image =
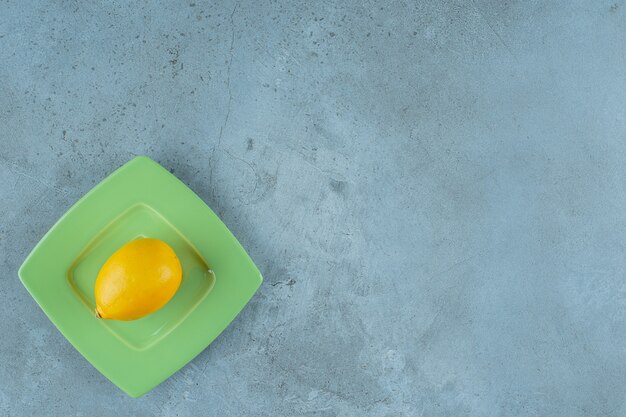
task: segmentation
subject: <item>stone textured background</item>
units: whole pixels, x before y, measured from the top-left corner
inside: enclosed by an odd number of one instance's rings
[[[312,1],[211,2],[207,1],[1,1],[0,13],[0,416],[592,416],[626,416],[626,4],[622,1]],[[56,330],[17,279],[18,267],[39,239],[74,202],[119,165],[142,153],[158,161],[199,194],[225,221],[258,265],[266,280],[247,308],[215,342],[180,372],[140,399],[130,399],[96,371]]]

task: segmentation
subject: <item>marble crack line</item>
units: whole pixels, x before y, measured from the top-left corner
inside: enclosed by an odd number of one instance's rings
[[[292,278],[290,278],[290,279],[282,281],[279,281],[271,284],[271,286],[276,287],[274,286],[280,285],[291,286],[295,284],[296,282],[296,280]]]
[[[220,146],[223,135],[223,131],[227,124],[230,116],[232,105],[233,98],[232,94],[231,83],[232,63],[234,55],[234,46],[235,36],[234,17],[235,13],[240,3],[237,3],[234,7],[232,12],[230,16],[231,30],[231,40],[229,50],[229,60],[227,70],[227,78],[226,83],[229,96],[226,115],[223,123],[220,129],[218,140],[218,146]]]
[[[485,22],[489,28],[495,35],[511,56],[515,61],[518,65],[520,63],[517,57],[512,51],[509,46],[503,39],[500,35],[494,28],[484,14],[480,8],[476,5],[474,1],[472,1],[472,4],[475,9],[481,17]]]
[[[261,180],[261,178],[253,164],[245,160],[234,155],[227,150],[224,150],[225,153],[232,158],[236,160],[240,161],[245,164],[252,169],[253,172],[255,176],[255,181],[254,188],[251,193],[253,194],[255,193],[258,186],[258,184]]]
[[[51,190],[56,191],[64,195],[68,194],[66,190],[49,184],[38,179],[16,168],[17,167],[14,163],[8,162],[5,164],[10,171],[19,176],[22,176],[46,188]],[[17,181],[16,184],[17,186]]]
[[[431,281],[452,271],[458,267],[465,264],[466,263],[477,257],[479,255],[472,255],[465,258],[456,261],[445,269],[435,273],[427,278],[427,282],[431,282]]]
[[[230,117],[232,106],[233,96],[232,94],[231,83],[232,63],[234,55],[234,43],[235,37],[234,16],[240,3],[236,3],[230,15],[231,33],[231,38],[229,50],[229,58],[228,62],[226,83],[227,89],[229,95],[226,114],[219,131],[217,143],[212,150],[210,160],[211,162],[209,180],[209,184],[212,184],[214,164],[214,159],[216,151],[220,149],[224,130],[228,123]]]

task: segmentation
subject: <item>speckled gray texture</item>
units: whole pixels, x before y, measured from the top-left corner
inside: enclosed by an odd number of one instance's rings
[[[611,416],[626,415],[626,4],[621,1],[504,2],[500,1],[339,2],[73,1],[34,2],[0,0],[0,416]],[[214,343],[178,373],[141,399],[130,399],[96,371],[56,330],[17,279],[17,268],[44,233],[81,196],[117,167],[139,154],[151,156],[189,185],[220,215],[259,266],[266,280],[249,305]]]

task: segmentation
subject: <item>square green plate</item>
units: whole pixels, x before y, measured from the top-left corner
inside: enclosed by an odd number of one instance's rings
[[[121,167],[84,196],[59,220],[36,246],[20,268],[19,275],[25,286],[50,319],[79,352],[112,382],[133,397],[141,396],[176,372],[209,345],[239,313],[261,284],[262,278],[257,268],[233,235],[207,205],[192,191],[160,165],[146,157],[137,157]],[[99,269],[112,253],[126,243],[139,237],[151,237],[163,240],[173,248],[180,259],[183,271],[183,280],[177,293],[162,309],[140,320],[128,322],[100,320],[95,317],[94,285]]]

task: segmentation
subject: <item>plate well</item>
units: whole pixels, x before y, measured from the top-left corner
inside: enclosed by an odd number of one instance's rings
[[[165,336],[180,324],[209,293],[215,284],[215,277],[208,264],[188,240],[155,209],[145,204],[136,204],[122,213],[97,234],[77,257],[67,272],[68,281],[75,294],[93,315],[95,304],[94,287],[99,270],[108,258],[118,249],[134,239],[147,237],[161,239],[172,247],[181,262],[183,277],[180,287],[172,299],[160,310],[141,319],[132,321],[99,320],[100,324],[132,349],[143,351]]]

